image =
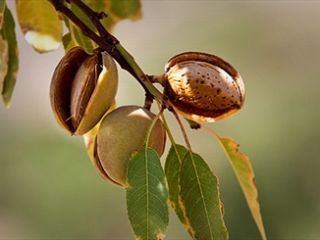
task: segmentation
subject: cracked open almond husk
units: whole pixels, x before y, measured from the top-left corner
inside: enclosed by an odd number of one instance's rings
[[[73,135],[83,135],[94,127],[108,110],[112,104],[116,95],[118,84],[118,74],[116,64],[110,55],[105,52],[96,52],[89,56],[81,47],[74,47],[66,53],[57,66],[53,75],[50,88],[50,97],[52,109],[59,124]]]
[[[195,52],[186,52],[173,57],[169,60],[165,68],[166,72],[164,75],[164,91],[177,111],[186,118],[198,122],[212,122],[227,118],[240,110],[243,105],[245,98],[245,90],[243,81],[237,70],[230,64],[217,56],[205,53]]]

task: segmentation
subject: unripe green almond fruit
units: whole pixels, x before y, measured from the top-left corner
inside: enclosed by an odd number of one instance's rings
[[[118,74],[115,62],[110,55],[105,52],[96,52],[92,55],[88,55],[81,47],[74,47],[66,53],[56,68],[52,78],[50,89],[50,96],[52,108],[59,124],[72,134],[77,135],[82,135],[90,130],[96,125],[111,106],[117,92],[118,80]]]
[[[142,149],[146,139],[148,131],[152,122],[156,116],[146,109],[138,106],[124,106],[116,109],[106,116],[101,123],[98,132],[95,145],[95,156],[97,165],[102,167],[105,176],[121,186],[126,187],[127,185],[127,168],[130,157],[136,152]],[[166,133],[161,121],[158,119],[151,131],[148,147],[155,149],[159,156],[162,155],[165,147],[166,137]]]

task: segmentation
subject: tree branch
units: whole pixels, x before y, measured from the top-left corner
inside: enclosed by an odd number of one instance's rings
[[[103,39],[104,39],[110,44],[114,46],[119,43],[118,39],[117,39],[107,31],[101,23],[100,20],[101,20],[101,16],[107,16],[107,14],[103,13],[105,12],[99,13],[93,10],[85,4],[80,0],[68,0],[75,3],[90,19],[96,28]]]
[[[87,6],[79,0],[70,0],[79,6],[84,13],[89,17],[94,24],[100,34],[103,34],[102,38],[94,32],[73,13],[69,8],[65,6],[63,0],[48,0],[52,3],[56,10],[60,12],[72,21],[74,24],[80,28],[84,35],[91,39],[102,49],[108,52],[119,64],[122,68],[126,70],[137,79],[147,93],[148,89],[146,88],[137,74],[119,52],[115,46],[120,42],[104,28],[99,19],[101,18],[101,14],[94,11]]]

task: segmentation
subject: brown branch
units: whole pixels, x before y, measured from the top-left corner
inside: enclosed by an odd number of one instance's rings
[[[98,35],[93,31],[67,7],[64,4],[64,0],[48,0],[52,3],[56,10],[60,12],[72,21],[75,25],[79,27],[85,36],[86,36],[95,42],[102,50],[106,51],[118,62],[121,67],[129,72],[133,76],[137,79],[147,93],[148,91],[145,86],[141,83],[141,79],[136,75],[134,71],[127,62],[121,55],[117,50],[115,46],[119,41],[104,28],[100,21],[101,16],[102,14],[94,11],[79,0],[68,0],[73,2],[78,5],[81,9],[91,20],[94,24],[100,34],[104,34],[102,37]]]
[[[104,42],[103,39],[102,39],[85,24],[68,8],[65,6],[61,0],[50,0],[51,4],[52,3],[56,10],[60,12],[68,18],[80,28],[84,35],[91,39],[95,42],[102,48],[109,52],[113,51],[113,49],[114,47],[108,43]]]
[[[73,2],[87,15],[94,25],[103,39],[104,39],[113,46],[120,42],[118,40],[117,38],[116,38],[107,31],[101,23],[100,21],[102,17],[106,16],[108,15],[103,12],[101,12],[99,13],[93,10],[85,4],[80,0],[71,0],[69,1]]]
[[[148,92],[146,92],[145,95],[145,99],[144,108],[147,108],[145,109],[150,110],[154,99],[153,95]]]

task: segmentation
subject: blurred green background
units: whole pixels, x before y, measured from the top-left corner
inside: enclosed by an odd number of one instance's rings
[[[144,19],[136,22],[124,21],[117,25],[114,33],[134,56],[146,72],[153,74],[162,74],[167,59],[183,51],[203,51],[220,56],[232,63],[240,72],[246,84],[247,98],[244,109],[231,119],[209,125],[222,135],[234,137],[241,145],[242,150],[250,156],[255,170],[264,222],[269,239],[320,239],[320,192],[319,188],[320,152],[320,113],[319,108],[320,86],[320,29],[320,1],[157,1],[145,0],[143,4]],[[20,30],[17,26],[20,51],[20,70],[11,108],[7,110],[0,106],[0,239],[134,239],[127,219],[124,191],[102,180],[87,157],[81,138],[71,137],[58,126],[51,111],[48,94],[52,72],[63,54],[63,50],[41,55],[32,50],[23,39]],[[194,150],[206,159],[220,180],[222,196],[225,207],[225,217],[231,239],[260,239],[231,167],[214,139],[205,132],[188,130]],[[143,91],[134,79],[122,70],[117,101],[119,105],[143,103]],[[190,239],[172,211],[167,239]],[[178,142],[183,143],[178,127],[172,117],[168,116]],[[9,7],[14,10],[14,2],[9,0]]]

